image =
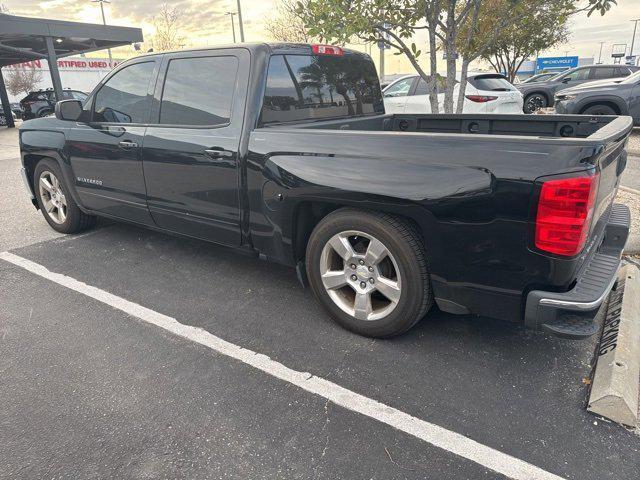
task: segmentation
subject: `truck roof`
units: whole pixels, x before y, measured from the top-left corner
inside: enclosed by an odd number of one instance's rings
[[[246,43],[224,44],[207,47],[194,48],[150,53],[141,55],[135,58],[154,56],[189,51],[199,51],[216,50],[226,48],[244,48],[248,50],[257,52],[261,51],[271,54],[312,54],[311,44],[299,43],[275,42],[258,42],[250,43]],[[348,48],[340,47],[345,53],[366,55],[365,53]]]

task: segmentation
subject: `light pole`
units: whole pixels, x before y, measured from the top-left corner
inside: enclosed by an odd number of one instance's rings
[[[601,64],[602,62],[602,54],[603,44],[604,46],[605,42],[600,42],[600,49],[598,61],[598,64]]]
[[[243,22],[241,8],[241,0],[237,0],[237,12],[239,20],[238,19],[239,23],[240,37],[241,42],[245,42],[244,37]]]
[[[106,21],[103,3],[107,3],[107,4],[111,3],[110,0],[91,0],[93,4],[94,3],[99,3],[100,5],[101,12],[103,21],[103,25],[106,25]],[[109,69],[113,68],[113,64],[111,50],[112,49],[108,48],[109,64]]]
[[[629,56],[632,57],[633,55],[634,46],[636,33],[638,23],[640,20],[640,19],[636,19],[634,20],[630,20],[635,23],[634,28],[632,40],[630,49],[630,53]]]
[[[236,12],[226,12],[226,15],[229,15],[231,19],[231,23],[233,36],[233,43],[236,43],[235,27],[234,20],[234,15],[236,15]]]

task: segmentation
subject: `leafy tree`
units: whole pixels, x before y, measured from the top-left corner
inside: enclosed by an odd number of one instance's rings
[[[569,34],[567,23],[568,17],[575,11],[574,0],[547,0],[542,3],[538,0],[525,0],[512,7],[515,15],[519,18],[518,22],[511,23],[502,28],[484,51],[479,54],[480,58],[488,61],[497,72],[506,74],[510,81],[514,80],[517,72],[524,60],[539,51],[545,50],[568,40]],[[467,55],[473,54],[475,49],[491,34],[495,20],[495,12],[503,10],[510,7],[508,0],[483,0],[479,15],[476,31],[470,42],[459,44],[459,50]],[[536,11],[534,15],[526,14],[532,11]]]
[[[445,84],[444,111],[451,114],[454,109],[454,89],[456,82],[457,61],[461,59],[461,77],[457,105],[458,113],[462,110],[466,86],[466,75],[470,62],[486,54],[493,46],[504,29],[536,15],[537,9],[544,6],[549,0],[503,0],[504,8],[494,12],[493,23],[485,22],[481,38],[479,34],[482,5],[492,0],[307,0],[306,5],[299,2],[295,11],[303,20],[309,34],[321,36],[330,41],[348,43],[357,40],[368,42],[382,42],[396,50],[397,54],[406,56],[420,76],[427,82],[432,113],[440,112],[436,91],[438,51],[442,51],[446,61],[447,76]],[[617,0],[567,0],[573,6],[572,15],[579,11],[606,13]],[[418,61],[423,52],[412,40],[419,30],[428,30],[429,74],[424,70]],[[529,3],[530,9],[519,8],[525,2]]]

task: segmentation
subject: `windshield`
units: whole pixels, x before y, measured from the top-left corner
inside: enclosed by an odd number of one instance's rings
[[[640,81],[640,71],[636,71],[638,72],[633,73],[620,82],[618,83],[625,84],[632,84],[637,82]]]
[[[342,56],[328,55],[273,55],[270,60],[260,123],[265,124],[382,114],[384,110],[379,82],[374,64],[369,57],[358,53],[345,52]]]

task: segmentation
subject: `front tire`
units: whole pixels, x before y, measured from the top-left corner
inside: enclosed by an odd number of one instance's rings
[[[617,115],[616,111],[608,105],[592,105],[584,110],[581,114],[588,115],[597,115],[602,116]]]
[[[534,94],[527,95],[524,100],[524,113],[531,114],[540,109],[548,107],[548,101],[545,95],[538,93],[532,93]]]
[[[433,299],[423,243],[414,226],[402,219],[386,214],[344,208],[331,213],[318,224],[312,233],[307,247],[306,264],[310,286],[320,304],[344,328],[368,337],[385,338],[402,334],[416,324],[426,313],[433,303]]]
[[[71,234],[81,232],[95,226],[96,217],[82,212],[70,194],[58,165],[53,159],[43,159],[36,166],[34,174],[34,190],[39,207],[45,219],[53,229],[61,233]]]

